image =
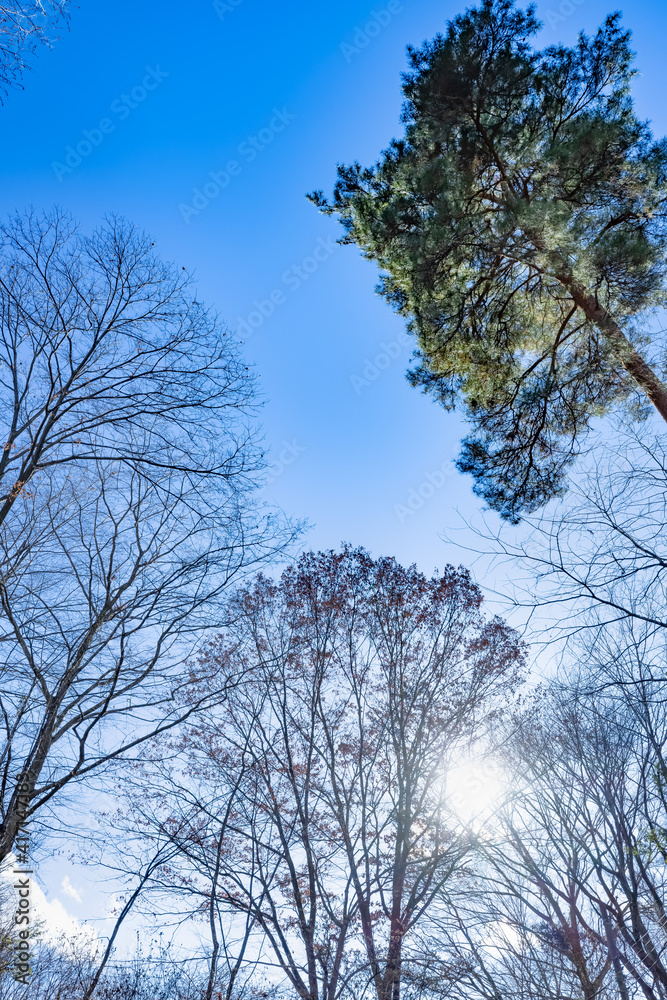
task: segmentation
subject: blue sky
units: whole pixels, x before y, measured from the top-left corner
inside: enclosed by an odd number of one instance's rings
[[[400,73],[406,67],[405,46],[433,36],[460,7],[453,2],[360,0],[317,5],[279,4],[263,0],[139,3],[98,4],[81,0],[69,27],[52,51],[42,51],[21,92],[11,94],[2,112],[5,137],[1,194],[3,210],[59,203],[90,228],[108,211],[121,212],[152,233],[163,255],[194,272],[200,294],[234,327],[257,311],[256,300],[268,314],[245,340],[246,355],[257,364],[267,401],[262,418],[276,476],[267,491],[288,510],[314,524],[303,544],[335,547],[344,539],[419,565],[428,571],[462,555],[439,540],[441,533],[460,523],[454,508],[468,514],[482,506],[452,465],[462,425],[407,385],[403,376],[412,348],[401,341],[403,324],[375,294],[376,270],[351,247],[332,247],[340,232],[335,221],[321,216],[304,196],[314,188],[332,189],[337,161],[371,162],[399,129]],[[661,97],[667,6],[637,0],[625,20],[634,32],[642,75],[636,82],[637,105],[661,133],[666,131]],[[545,25],[540,42],[573,41],[581,27],[592,30],[611,8],[599,0],[546,0],[537,7]],[[417,511],[400,516],[413,491],[428,494],[434,491]],[[66,147],[91,148],[78,165]],[[194,200],[207,183],[213,198]]]
[[[51,51],[42,51],[20,92],[11,93],[3,109],[2,210],[60,204],[90,229],[109,211],[122,213],[152,234],[163,256],[194,272],[200,297],[242,332],[247,356],[257,365],[266,399],[262,420],[275,475],[266,492],[289,512],[312,523],[303,545],[335,548],[343,539],[418,565],[428,572],[464,555],[440,539],[444,534],[483,507],[453,466],[462,428],[460,422],[409,387],[403,376],[411,353],[401,322],[375,293],[376,271],[354,248],[335,246],[340,227],[317,212],[304,195],[317,187],[331,192],[337,162],[370,162],[399,130],[400,74],[406,67],[405,46],[433,36],[462,5],[431,0],[339,0],[334,4],[275,3],[264,0],[97,3],[81,0],[69,27]],[[664,40],[667,35],[667,3],[635,0],[624,21],[633,31],[640,72],[634,87],[639,114],[653,121],[656,134],[667,132],[664,98]],[[537,5],[545,26],[538,43],[572,42],[581,28],[592,31],[615,6],[596,0],[545,0]],[[418,509],[407,513],[409,497],[428,495]]]

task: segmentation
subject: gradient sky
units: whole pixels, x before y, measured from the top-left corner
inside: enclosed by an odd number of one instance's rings
[[[433,36],[463,5],[431,0],[339,0],[334,4],[276,3],[269,0],[198,0],[190,3],[80,0],[69,27],[51,51],[42,50],[21,91],[11,93],[3,110],[2,211],[59,204],[91,229],[107,212],[120,212],[151,233],[163,256],[194,272],[200,298],[217,309],[231,328],[255,324],[243,347],[260,372],[266,400],[262,421],[276,476],[266,492],[289,512],[312,522],[303,546],[336,548],[343,539],[427,570],[465,556],[440,536],[482,507],[453,465],[462,429],[460,422],[409,387],[403,376],[412,350],[402,334],[403,323],[375,293],[376,269],[353,248],[334,245],[341,229],[307,202],[305,192],[318,188],[331,192],[337,161],[371,163],[399,129],[400,73],[406,68],[405,47]],[[634,88],[639,115],[652,120],[656,134],[667,133],[664,92],[667,3],[635,0],[623,19],[633,32],[640,73]],[[581,29],[592,31],[614,7],[601,0],[545,0],[536,6],[545,25],[537,44],[572,43]],[[438,486],[418,510],[407,515],[396,509],[430,480]],[[225,187],[204,203],[212,172]],[[67,151],[83,141],[91,146],[80,162]],[[73,897],[61,897],[73,913],[80,909]]]

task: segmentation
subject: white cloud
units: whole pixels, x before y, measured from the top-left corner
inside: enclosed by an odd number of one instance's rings
[[[65,876],[61,883],[61,887],[64,894],[70,897],[79,903],[82,903],[82,898],[79,892],[71,883],[68,876]]]
[[[31,920],[40,925],[40,931],[43,939],[50,943],[63,945],[68,939],[76,938],[85,947],[94,948],[98,941],[98,936],[94,929],[87,925],[83,925],[67,911],[62,902],[56,898],[48,899],[39,885],[31,877],[30,881],[30,904]],[[63,891],[74,898],[79,898],[75,888],[69,884],[69,880],[66,876],[62,884]],[[3,881],[8,881],[10,888],[17,876],[10,869],[2,873]],[[13,910],[14,901],[11,897],[11,887],[7,899],[7,905]]]

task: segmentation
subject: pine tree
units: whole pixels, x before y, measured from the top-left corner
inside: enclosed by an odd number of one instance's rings
[[[532,7],[517,10],[513,0],[486,0],[450,22],[446,34],[408,52],[412,70],[404,76],[404,138],[393,141],[374,167],[341,166],[331,202],[318,191],[309,197],[326,213],[338,215],[346,231],[342,242],[355,244],[382,268],[380,291],[405,318],[418,343],[418,363],[407,377],[448,409],[462,405],[473,429],[463,443],[458,468],[476,478],[475,491],[512,523],[566,490],[566,475],[592,419],[624,401],[650,400],[667,422],[667,387],[642,354],[658,349],[646,333],[649,315],[665,302],[666,249],[667,141],[655,142],[648,125],[636,116],[630,94],[633,54],[618,14],[610,15],[592,39],[583,33],[573,48],[558,45],[536,52],[529,40],[541,28]]]

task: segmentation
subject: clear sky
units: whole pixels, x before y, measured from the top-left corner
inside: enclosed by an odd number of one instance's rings
[[[463,6],[449,0],[340,0],[336,3],[277,3],[273,0],[115,1],[80,0],[69,27],[51,51],[42,50],[21,91],[11,93],[3,110],[2,211],[60,204],[90,228],[108,211],[122,213],[151,233],[163,256],[194,272],[201,299],[215,307],[231,328],[240,328],[248,357],[258,366],[266,400],[262,419],[275,475],[267,492],[289,512],[312,523],[303,545],[334,548],[343,540],[420,565],[426,572],[464,555],[439,537],[461,523],[456,508],[467,517],[483,507],[452,465],[461,433],[461,422],[409,387],[403,376],[412,350],[402,337],[403,323],[375,293],[376,271],[353,247],[337,247],[338,223],[320,215],[304,196],[316,187],[331,192],[337,162],[371,162],[399,130],[400,74],[406,67],[405,46],[433,36]],[[639,114],[653,121],[656,134],[667,134],[665,99],[666,2],[636,0],[625,12],[641,71],[634,88]],[[545,26],[537,44],[572,43],[582,28],[591,32],[616,5],[598,0],[544,0],[536,6]],[[420,491],[431,496],[409,515],[402,510]]]

